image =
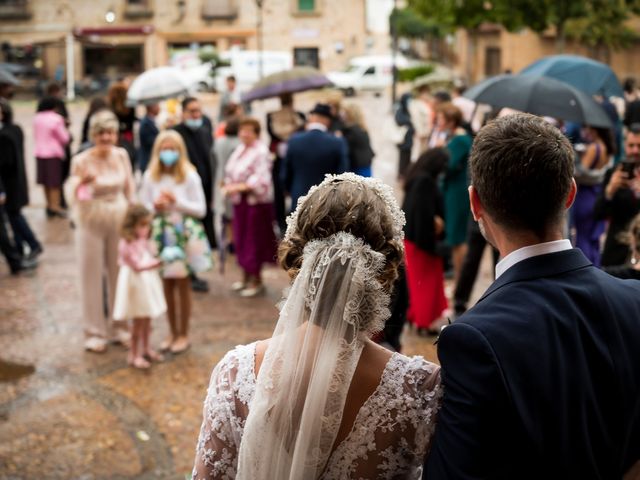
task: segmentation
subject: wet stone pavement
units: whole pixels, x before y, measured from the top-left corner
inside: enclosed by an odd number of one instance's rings
[[[202,405],[212,368],[224,353],[238,344],[247,343],[269,336],[277,319],[276,304],[288,282],[286,274],[273,265],[265,271],[266,295],[256,299],[242,299],[230,292],[229,285],[241,276],[232,257],[227,258],[226,273],[220,274],[217,268],[203,276],[210,284],[210,293],[194,293],[190,349],[179,356],[168,355],[164,362],[155,364],[148,372],[127,367],[125,348],[111,345],[104,355],[84,352],[78,281],[72,230],[67,220],[45,218],[41,193],[32,185],[32,205],[23,211],[45,248],[37,270],[11,277],[5,263],[0,263],[0,479],[189,479],[202,412]],[[405,354],[419,354],[435,361],[433,338],[422,338],[409,331],[404,331]],[[22,123],[28,136],[33,104],[16,107],[18,123]],[[154,319],[152,343],[157,346],[167,333],[166,319]],[[72,106],[80,122],[85,105]],[[395,167],[382,164],[379,171],[389,174]],[[32,183],[35,171],[32,161],[27,165]],[[486,287],[489,278],[484,272],[481,284]],[[377,152],[389,150],[389,146],[378,145]]]

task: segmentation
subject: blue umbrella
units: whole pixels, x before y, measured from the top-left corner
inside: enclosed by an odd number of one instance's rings
[[[608,97],[612,96],[623,97],[623,90],[613,70],[608,65],[585,57],[574,55],[553,55],[541,59],[524,68],[520,73],[554,78],[565,82],[590,95],[601,94]]]

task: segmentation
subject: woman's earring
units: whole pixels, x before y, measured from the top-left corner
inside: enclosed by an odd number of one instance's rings
[[[631,258],[630,264],[636,266],[634,265],[638,264],[638,260],[635,256],[634,254]]]

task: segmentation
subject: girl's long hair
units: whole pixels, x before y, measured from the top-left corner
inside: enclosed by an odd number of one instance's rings
[[[190,171],[193,171],[195,167],[190,163],[186,146],[180,134],[174,130],[165,130],[160,132],[155,141],[152,149],[149,166],[150,176],[155,181],[159,181],[163,173],[163,166],[159,159],[160,145],[167,140],[171,141],[177,149],[179,153],[179,158],[177,162],[172,168],[172,174],[178,184],[185,181],[186,177]]]

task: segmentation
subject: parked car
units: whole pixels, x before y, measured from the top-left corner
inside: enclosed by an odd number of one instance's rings
[[[352,58],[344,71],[338,72],[331,72],[327,74],[328,78],[341,90],[348,96],[352,96],[361,91],[375,91],[379,92],[383,90],[391,84],[393,79],[393,64],[394,60],[392,56],[385,56],[371,55]],[[395,60],[397,68],[406,68],[419,63],[398,54]]]
[[[210,91],[214,90],[216,85],[214,76],[212,74],[212,67],[211,63],[206,62],[198,65],[195,65],[183,68],[181,70],[185,78],[188,82],[192,91]]]
[[[220,54],[220,58],[230,65],[226,67],[221,67],[216,70],[215,81],[217,91],[221,92],[225,90],[225,79],[230,75],[234,75],[236,79],[239,91],[248,91],[259,79],[260,74],[259,62],[260,56],[262,59],[262,71],[264,76],[281,71],[289,69],[293,67],[293,56],[290,52],[278,51],[263,51],[263,52],[244,50],[237,50],[231,49]]]

